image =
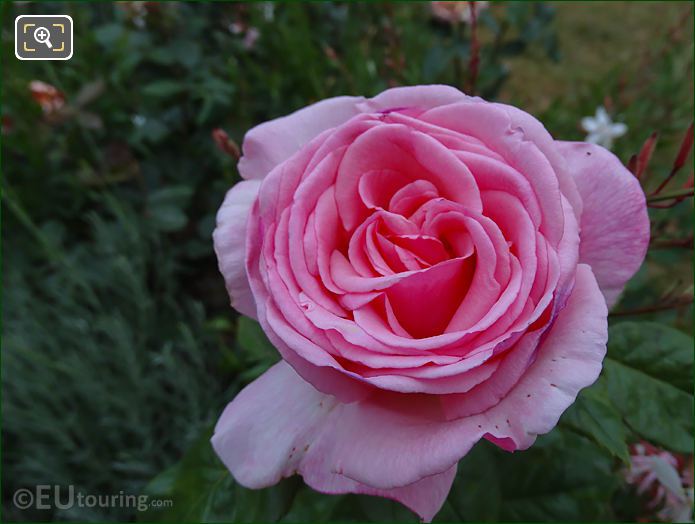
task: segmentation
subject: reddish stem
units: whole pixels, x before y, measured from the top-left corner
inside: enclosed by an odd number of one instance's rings
[[[653,239],[650,244],[650,249],[659,249],[682,248],[686,248],[690,249],[693,248],[693,235],[688,238],[680,239]]]
[[[685,297],[671,302],[659,304],[642,308],[639,308],[631,310],[618,311],[609,313],[609,316],[625,316],[645,314],[683,307],[693,303],[693,297]]]
[[[637,155],[633,154],[630,158],[627,164],[627,168],[632,174],[636,176],[637,170]]]
[[[647,199],[647,206],[653,208],[664,209],[673,207],[687,198],[691,197],[695,194],[693,189],[687,181],[683,188],[674,193],[659,195],[650,195]],[[674,200],[667,204],[658,204],[654,202],[659,202],[671,200],[672,199]]]
[[[222,128],[216,128],[211,133],[213,140],[220,151],[221,151],[236,160],[240,158],[241,154],[238,146],[227,134]]]
[[[658,138],[658,134],[655,130],[644,143],[640,151],[637,156],[635,175],[639,180],[645,172],[654,150]]]
[[[669,174],[651,195],[657,195],[670,181],[685,164],[693,145],[693,123],[691,123],[686,133],[680,146],[679,151],[674,162],[671,170]]]

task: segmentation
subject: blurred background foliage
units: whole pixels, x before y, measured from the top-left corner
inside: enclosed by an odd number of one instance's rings
[[[223,194],[238,178],[234,160],[216,148],[210,133],[221,127],[239,144],[249,127],[326,97],[344,94],[373,95],[390,86],[438,82],[470,89],[471,25],[433,18],[430,3],[188,3],[182,2],[2,3],[2,239],[3,243],[2,466],[4,520],[321,521],[415,521],[415,516],[391,501],[360,496],[325,496],[306,489],[296,477],[268,490],[250,491],[236,486],[207,443],[215,419],[236,392],[278,359],[256,323],[231,311],[209,238]],[[483,441],[461,462],[454,489],[437,519],[441,521],[547,521],[631,520],[651,514],[623,477],[635,442],[646,440],[692,462],[692,198],[666,209],[652,209],[653,249],[611,317],[611,343],[600,382],[582,394],[557,428],[525,453],[508,454]],[[642,182],[650,193],[666,176],[693,115],[693,35],[691,3],[672,2],[494,2],[478,16],[480,66],[475,87],[477,95],[515,104],[539,117],[555,137],[581,141],[580,119],[602,105],[629,129],[613,149],[626,164],[654,130],[660,135]],[[133,508],[82,508],[20,511],[10,501],[14,490],[39,484],[75,485],[77,491],[95,494],[142,493],[173,500],[173,507],[139,513]],[[13,25],[16,14],[70,14],[75,21],[75,56],[68,62],[19,62],[13,55]],[[668,188],[679,189],[693,175],[690,160]]]

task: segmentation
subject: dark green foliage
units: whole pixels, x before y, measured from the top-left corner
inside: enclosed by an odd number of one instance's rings
[[[659,324],[644,322],[640,323],[624,322],[614,326],[610,333],[608,356],[604,365],[604,375],[599,386],[605,389],[605,394],[611,399],[629,427],[643,438],[675,451],[693,453],[693,339],[680,332]]]
[[[611,473],[612,460],[580,435],[557,428],[550,434],[539,438],[538,442],[528,451],[508,454],[487,443],[480,443],[471,454],[461,461],[455,488],[449,498],[449,503],[463,519],[470,521],[569,521],[610,520],[610,497],[618,481]],[[447,519],[444,513],[439,517],[443,520],[454,520],[453,516]]]
[[[630,461],[627,443],[627,431],[619,412],[613,405],[609,397],[597,387],[592,387],[581,393],[575,403],[567,410],[562,419],[562,424],[572,430],[593,440],[604,449],[627,465]]]
[[[139,515],[139,519],[148,522],[276,522],[287,512],[301,483],[299,479],[295,478],[285,480],[273,488],[262,490],[249,490],[235,484],[228,471],[220,462],[212,450],[209,440],[213,431],[207,430],[193,444],[179,463],[155,477],[144,491],[155,499],[165,501],[172,501],[172,506],[159,508],[155,505]]]

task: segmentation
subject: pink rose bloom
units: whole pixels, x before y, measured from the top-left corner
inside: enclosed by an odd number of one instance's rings
[[[461,22],[470,24],[472,17],[471,9],[474,8],[477,14],[481,11],[488,8],[488,1],[478,1],[474,2],[466,1],[431,1],[429,4],[432,15],[436,18],[445,22],[455,24]]]
[[[663,449],[656,447],[645,441],[641,441],[631,446],[631,461],[630,468],[624,472],[625,480],[630,484],[635,485],[637,493],[647,499],[646,507],[647,513],[642,516],[643,521],[648,521],[655,516],[662,522],[692,522],[693,508],[693,457],[680,454],[671,453]]]
[[[32,80],[29,84],[29,90],[32,97],[41,107],[44,114],[49,116],[54,114],[61,110],[65,105],[65,95],[54,86],[38,80]]]
[[[244,180],[229,191],[217,217],[214,245],[234,309],[257,319],[284,359],[243,390],[223,411],[211,443],[240,485],[263,488],[296,473],[320,493],[365,493],[398,500],[429,522],[446,499],[459,461],[482,437],[509,451],[530,447],[538,435],[550,431],[580,390],[596,381],[607,348],[607,310],[644,259],[650,233],[645,198],[638,182],[612,153],[597,145],[556,141],[535,118],[517,108],[470,97],[451,87],[434,85],[390,89],[373,98],[343,97],[328,99],[250,130],[245,137],[239,170]]]

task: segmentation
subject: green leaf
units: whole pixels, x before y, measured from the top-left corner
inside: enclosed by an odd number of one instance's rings
[[[212,431],[208,428],[187,452],[181,462],[163,472],[152,480],[144,490],[145,494],[158,499],[171,501],[170,506],[152,507],[138,515],[140,521],[174,521],[193,520],[202,521],[211,516],[211,502],[219,496],[219,491],[230,488],[227,481],[229,476],[211,451],[210,438]]]
[[[323,494],[304,486],[298,492],[291,509],[281,520],[281,522],[295,523],[364,522],[406,522],[415,523],[419,521],[417,516],[400,503],[386,498],[373,496],[349,494],[343,495],[333,495]]]
[[[415,523],[420,522],[418,516],[398,502],[386,498],[363,495],[352,495],[345,498],[350,502],[356,502],[364,516],[361,520],[366,520],[372,522],[410,522]]]
[[[302,480],[298,475],[283,480],[275,486],[261,490],[250,490],[237,485],[236,492],[237,516],[233,521],[254,522],[278,522],[293,504],[295,495],[303,486]]]
[[[608,354],[600,383],[627,424],[640,436],[675,451],[691,453],[693,449],[693,397],[692,384],[693,340],[681,332],[663,325],[649,322],[624,322],[611,327],[609,334]]]
[[[238,320],[237,329],[237,342],[242,352],[243,363],[245,370],[241,376],[245,381],[249,381],[253,380],[262,374],[271,366],[279,360],[279,355],[277,350],[268,339],[258,322],[244,316],[240,316]]]
[[[259,323],[245,316],[240,316],[238,320],[237,335],[237,340],[240,346],[246,351],[259,357],[273,353],[277,353],[276,349],[268,339],[261,327]]]
[[[148,198],[150,205],[156,206],[159,205],[173,205],[179,207],[186,206],[193,193],[193,187],[180,185],[182,186],[171,186],[160,189],[151,193]]]
[[[650,374],[654,379],[668,383],[692,395],[693,389],[693,339],[682,332],[659,323],[649,322],[621,322],[611,327],[609,339],[609,358],[616,360],[631,368],[642,370],[648,369]]]
[[[592,442],[572,431],[559,427],[542,437],[528,450],[510,454],[485,441],[479,442],[459,464],[456,480],[446,503],[436,521],[540,521],[557,522],[603,520],[610,520],[610,501],[619,482],[612,471],[613,460]]]
[[[100,44],[106,48],[112,48],[116,43],[125,33],[125,28],[120,24],[114,23],[110,23],[97,27],[94,31],[94,37]]]
[[[149,217],[156,228],[164,232],[170,232],[182,229],[186,224],[188,219],[185,213],[179,209],[171,207],[158,207],[150,210]]]
[[[148,216],[152,224],[158,229],[165,232],[175,231],[184,227],[188,223],[188,218],[183,209],[188,203],[193,193],[193,188],[188,186],[173,186],[158,190],[149,195],[148,200]]]
[[[591,388],[582,392],[574,403],[563,416],[559,423],[589,438],[628,465],[630,460],[627,442],[628,433],[620,415],[608,398],[606,398],[598,388]]]
[[[481,442],[474,446],[460,462],[453,488],[442,509],[434,520],[444,522],[470,521],[485,522],[498,522],[502,503],[499,473],[495,462],[502,456],[492,445],[486,442]]]
[[[289,509],[301,482],[297,477],[284,480],[274,487],[261,490],[249,490],[236,484],[231,475],[215,454],[210,443],[212,430],[208,429],[200,436],[186,453],[181,462],[157,476],[146,487],[145,492],[154,502],[147,510],[139,514],[140,521],[160,522],[277,522]]]
[[[543,446],[541,441],[525,452],[506,456],[505,465],[500,471],[503,504],[500,513],[500,521],[573,521],[610,520],[610,499],[619,482],[612,472],[612,460],[591,442],[577,434],[556,428],[552,433],[538,440],[549,441],[549,445]]]
[[[307,487],[302,487],[297,494],[294,500],[291,508],[281,520],[281,522],[306,524],[304,523],[335,522],[337,519],[333,516],[339,511],[343,517],[344,512],[340,510],[344,508],[345,504],[349,497],[338,495],[328,495],[317,492]],[[353,503],[352,514],[357,509]],[[347,520],[356,520],[354,519],[344,519]]]
[[[145,85],[142,89],[142,93],[147,96],[158,97],[168,97],[179,93],[185,90],[186,86],[182,82],[170,80],[159,80]]]
[[[175,39],[170,46],[173,53],[177,58],[180,63],[189,69],[192,69],[200,62],[202,53],[200,45],[196,42],[188,39]]]

